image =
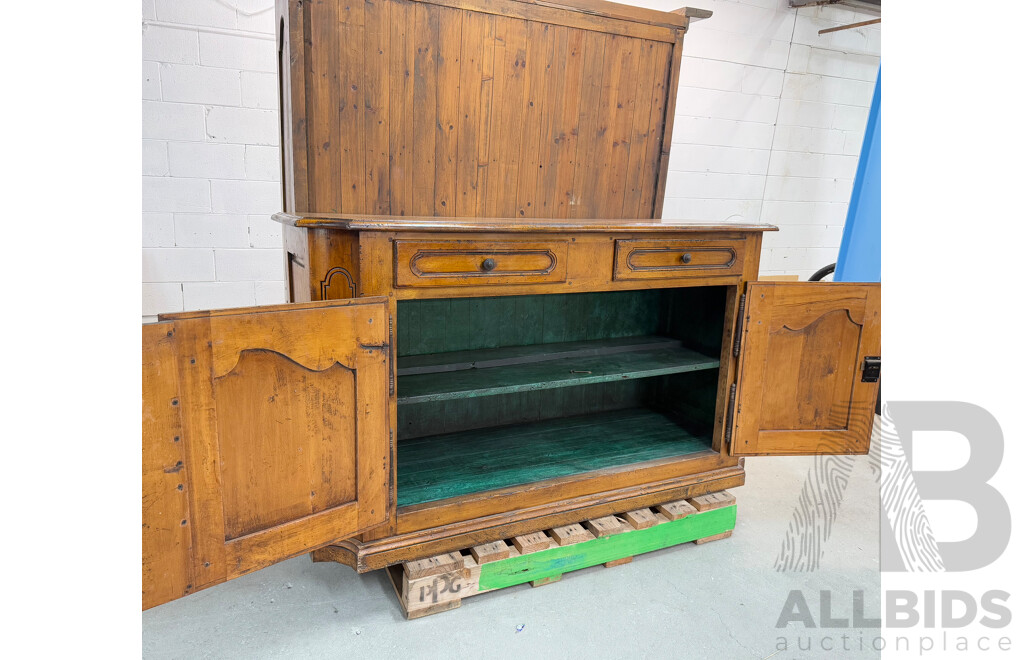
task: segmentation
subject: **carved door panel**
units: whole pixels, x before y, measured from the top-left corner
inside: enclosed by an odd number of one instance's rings
[[[361,532],[387,521],[393,504],[389,431],[390,335],[386,303],[384,298],[362,299],[171,315],[143,328],[143,607],[150,607]]]
[[[748,285],[742,331],[742,343],[731,426],[730,454],[735,455],[866,454],[869,448],[878,384],[872,366],[880,356],[880,285],[847,283],[779,283],[755,282]]]

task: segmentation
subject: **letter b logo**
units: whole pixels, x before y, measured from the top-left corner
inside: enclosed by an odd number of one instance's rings
[[[960,402],[894,401],[887,404],[886,409],[896,437],[884,430],[881,447],[883,472],[882,493],[881,566],[884,571],[914,571],[927,570],[970,571],[987,566],[1001,556],[1010,541],[1011,517],[1007,503],[1000,493],[988,483],[1000,466],[1004,448],[1003,434],[997,421],[989,412],[976,405]],[[970,450],[968,462],[958,469],[949,471],[913,471],[913,433],[917,431],[951,431],[961,434],[968,442]],[[954,500],[968,503],[976,510],[978,525],[973,537],[957,542],[939,542],[934,539],[921,502],[926,500]]]

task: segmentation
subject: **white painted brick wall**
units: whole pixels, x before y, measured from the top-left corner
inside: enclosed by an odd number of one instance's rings
[[[713,18],[693,24],[686,39],[664,213],[665,217],[727,221],[767,222],[778,225],[781,231],[765,235],[761,274],[795,274],[804,279],[820,267],[836,261],[879,63],[881,32],[877,25],[818,36],[818,30],[874,18],[842,7],[790,9],[787,0],[702,0],[694,5],[715,11]],[[669,0],[636,0],[636,4],[662,10],[674,9],[680,3]]]
[[[142,215],[142,247],[175,247],[174,226],[174,216],[170,213],[144,213]]]
[[[281,208],[273,0],[142,0],[143,176],[143,316],[182,310],[280,303],[285,300],[280,227],[268,217]]]
[[[685,41],[664,216],[705,220],[766,222],[779,225],[782,231],[766,235],[761,273],[807,275],[836,258],[878,66],[881,38],[879,25],[820,36],[816,31],[870,17],[837,7],[790,9],[786,0],[695,0],[695,5],[715,11],[713,18],[695,23]],[[281,208],[273,0],[142,0],[143,315],[195,309],[279,303],[285,299],[281,230],[268,216]],[[684,4],[674,0],[631,0],[633,4],[667,11]]]
[[[206,103],[231,106],[241,105],[240,71],[236,70],[194,65],[160,64],[159,71],[162,100],[174,102],[195,103]]]
[[[209,106],[206,112],[206,138],[212,141],[231,143],[273,145],[277,145],[279,141],[278,111],[274,110],[267,110],[237,107]]]
[[[222,281],[264,281],[273,280],[276,274],[282,270],[283,255],[279,249],[216,249],[215,257],[218,279]]]
[[[209,247],[248,248],[250,245],[248,217],[244,215],[214,214],[173,214],[174,244],[179,247]]]

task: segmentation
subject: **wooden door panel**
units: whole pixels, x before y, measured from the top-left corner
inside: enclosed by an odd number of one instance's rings
[[[144,410],[151,421],[144,425],[144,502],[160,503],[160,519],[144,510],[144,548],[149,542],[155,549],[144,561],[144,584],[154,595],[143,599],[145,608],[364,531],[388,520],[393,502],[388,412],[390,337],[386,303],[381,297],[339,301],[170,315],[162,323],[144,327],[144,366]],[[188,529],[187,539],[159,549],[156,530],[168,537],[166,518],[181,512],[181,501],[165,506],[170,488],[156,471],[176,456],[187,513],[178,525]],[[173,394],[177,418],[160,403]],[[169,435],[176,437],[177,455],[162,442]],[[156,573],[149,565],[164,567]]]
[[[799,365],[796,369],[779,371],[773,374],[763,373],[764,380],[772,376],[772,386],[763,391],[760,412],[761,423],[766,429],[805,430],[844,428],[847,414],[843,404],[847,399],[855,376],[856,356],[862,324],[855,323],[845,309],[837,309],[824,314],[805,327],[791,327],[786,323],[771,334],[771,349],[775,363]],[[839,415],[840,419],[829,419],[834,414]],[[765,362],[766,372],[771,362]]]
[[[216,380],[218,436],[221,449],[221,473],[224,496],[225,536],[230,540],[342,505],[356,499],[355,445],[351,441],[335,442],[331,438],[354,438],[356,433],[353,406],[355,399],[354,371],[337,364],[323,371],[310,371],[278,353],[246,350],[233,370]]]
[[[758,282],[749,284],[747,294],[730,453],[734,455],[859,454],[868,452],[878,384],[862,382],[862,370],[865,357],[879,355],[880,339],[879,312],[881,287],[877,284],[831,283],[776,283]]]

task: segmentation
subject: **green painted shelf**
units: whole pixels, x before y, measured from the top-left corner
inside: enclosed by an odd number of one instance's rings
[[[422,403],[550,389],[629,379],[646,378],[678,373],[718,368],[719,360],[683,347],[677,340],[647,336],[631,338],[466,351],[398,358],[398,404]]]
[[[438,435],[399,441],[397,451],[397,506],[405,506],[623,465],[710,451],[711,438],[691,435],[668,415],[644,407],[604,413]]]

